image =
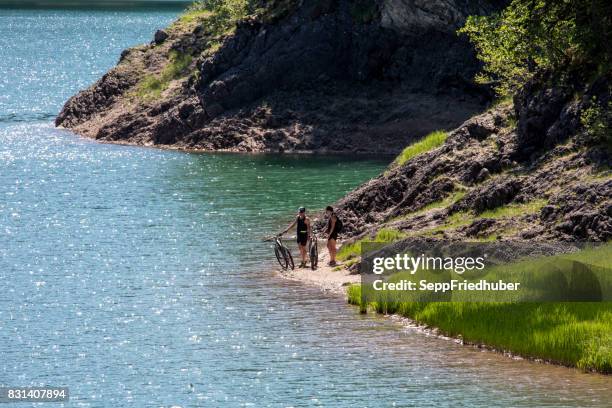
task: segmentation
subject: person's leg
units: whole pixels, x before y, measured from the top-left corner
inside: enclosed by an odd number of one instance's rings
[[[331,237],[328,241],[330,256],[330,262],[335,263],[336,261],[336,251],[337,253],[336,244],[336,240],[332,238]]]
[[[301,244],[297,246],[299,246],[299,250],[301,255],[301,263],[305,266],[307,258],[307,254],[306,245],[303,245]]]

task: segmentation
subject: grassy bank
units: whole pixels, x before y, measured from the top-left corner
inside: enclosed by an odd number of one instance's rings
[[[408,146],[398,155],[393,164],[398,166],[404,164],[413,158],[421,154],[432,150],[442,145],[446,141],[448,134],[444,131],[433,131],[422,139]]]
[[[484,344],[495,349],[502,350],[533,359],[543,359],[560,364],[608,374],[612,373],[612,302],[534,303],[522,303],[398,302],[394,303],[374,302],[368,305],[361,305],[361,287],[352,285],[348,291],[349,303],[359,305],[363,310],[369,307],[380,313],[390,313],[408,317],[420,323],[439,328],[444,334],[454,337],[461,336],[467,343]],[[612,254],[612,243],[601,248],[585,250],[568,256],[571,259],[607,268]]]
[[[169,87],[172,81],[180,78],[188,73],[187,71],[193,60],[193,56],[186,54],[181,54],[175,51],[171,51],[169,55],[169,61],[160,74],[150,74],[146,76],[141,80],[136,89],[135,95],[142,100],[154,100],[160,98],[161,94]]]

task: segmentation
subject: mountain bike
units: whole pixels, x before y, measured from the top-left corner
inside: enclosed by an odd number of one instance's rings
[[[316,270],[318,263],[318,242],[315,234],[312,234],[311,238],[309,241],[309,245],[308,252],[310,260],[310,265],[312,270]]]
[[[276,258],[279,264],[283,270],[287,270],[288,268],[295,269],[294,261],[290,251],[286,245],[282,242],[281,235],[276,236],[265,240],[268,241],[274,241],[274,250]]]

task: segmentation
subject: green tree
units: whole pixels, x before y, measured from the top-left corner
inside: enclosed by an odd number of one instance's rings
[[[512,94],[536,73],[545,70],[556,72],[561,76],[565,73],[579,71],[586,77],[598,72],[606,72],[610,70],[612,33],[612,0],[513,0],[502,12],[488,16],[470,16],[465,25],[459,32],[467,35],[475,46],[480,60],[484,63],[483,69],[476,77],[477,82],[493,84],[499,95]]]

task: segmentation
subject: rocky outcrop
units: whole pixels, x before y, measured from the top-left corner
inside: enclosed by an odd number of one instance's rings
[[[392,168],[380,176],[352,192],[336,205],[344,218],[348,237],[367,236],[382,228],[394,228],[413,236],[429,236],[447,239],[476,239],[493,240],[516,239],[570,241],[606,241],[612,238],[612,159],[608,148],[590,140],[580,121],[580,115],[593,99],[609,102],[612,88],[612,77],[604,76],[585,89],[581,98],[577,99],[569,88],[549,88],[542,82],[529,84],[515,99],[515,105],[507,104],[470,119],[450,133],[445,145],[414,158],[401,166]]]
[[[67,128],[72,128],[87,121],[93,117],[110,108],[117,100],[123,96],[125,92],[137,84],[141,78],[137,72],[120,67],[104,75],[94,86],[79,93],[78,98],[72,98],[63,108],[56,120],[56,124],[60,125]]]
[[[118,65],[93,86],[70,99],[55,122],[86,136],[106,141],[208,150],[259,151],[342,151],[396,153],[408,142],[438,128],[453,128],[481,109],[490,96],[488,89],[474,85],[472,79],[479,66],[470,45],[454,32],[469,14],[487,14],[504,2],[447,0],[424,1],[408,0],[327,0],[314,2],[298,1],[279,18],[250,18],[240,22],[232,35],[220,38],[212,33],[207,19],[185,22],[180,20],[168,29],[157,32],[152,44],[125,51]],[[192,62],[170,78],[168,73],[177,55]],[[162,78],[166,83],[154,84],[156,78]]]
[[[286,90],[316,88],[329,89],[329,81],[370,82],[374,80],[389,81],[421,91],[463,92],[466,87],[473,87],[472,78],[477,68],[470,46],[455,34],[455,27],[464,21],[467,15],[485,13],[493,9],[485,2],[470,2],[471,7],[460,7],[456,1],[437,1],[423,2],[384,0],[379,11],[375,2],[343,1],[306,2],[290,17],[270,26],[255,20],[246,20],[238,26],[236,34],[212,57],[204,60],[200,67],[199,96],[203,106],[214,106],[214,113],[243,105],[270,93],[270,84],[275,89]],[[357,13],[368,14],[365,22]],[[391,16],[396,16],[398,20],[390,20]],[[443,18],[447,13],[453,18]],[[359,6],[366,10],[354,10]],[[435,40],[435,46],[427,46]]]
[[[386,0],[380,3],[381,26],[403,32],[412,32],[416,34],[441,29],[451,32],[460,27],[464,23],[466,15],[484,14],[492,8],[500,9],[508,2],[500,1],[478,2],[445,0]]]
[[[574,237],[580,239],[594,241],[604,241],[612,237],[612,180],[603,180],[599,182],[591,182],[587,184],[576,185],[552,197],[549,205],[542,209],[540,217],[542,223],[554,229],[556,233],[566,237]]]

